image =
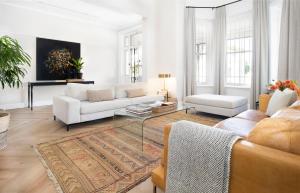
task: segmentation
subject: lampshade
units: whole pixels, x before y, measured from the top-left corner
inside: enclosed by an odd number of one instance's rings
[[[171,76],[171,74],[164,74],[162,73],[157,75],[159,76],[157,77],[162,78],[170,78]]]

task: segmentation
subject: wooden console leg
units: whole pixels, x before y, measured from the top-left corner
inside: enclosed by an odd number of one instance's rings
[[[54,120],[56,120],[56,116],[54,114]]]
[[[157,188],[154,184],[153,189],[153,193],[156,193],[157,192]]]

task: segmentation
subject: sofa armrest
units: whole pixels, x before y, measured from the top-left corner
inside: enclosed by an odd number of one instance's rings
[[[68,125],[70,124],[79,123],[80,121],[80,100],[76,99],[66,96],[57,96],[53,98],[53,113],[55,116],[66,124]]]
[[[268,111],[267,110],[268,105],[271,98],[271,95],[267,94],[261,94],[259,97],[259,111],[264,112]]]
[[[288,193],[295,193],[299,192],[300,186],[300,164],[300,156],[298,155],[285,152],[271,148],[251,143],[245,140],[240,140],[233,146],[230,173],[230,186],[229,184],[230,193]],[[164,184],[166,184],[166,179],[168,159],[168,140],[171,128],[171,125],[167,125],[164,129]]]

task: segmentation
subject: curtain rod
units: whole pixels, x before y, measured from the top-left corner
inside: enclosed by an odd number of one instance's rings
[[[232,4],[237,3],[243,0],[238,0],[236,1],[235,1],[222,5],[214,7],[205,7],[191,6],[186,6],[186,8],[205,8],[214,9],[226,6]]]

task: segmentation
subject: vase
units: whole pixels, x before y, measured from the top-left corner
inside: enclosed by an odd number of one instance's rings
[[[78,73],[77,74],[77,79],[82,79],[83,75],[84,74],[80,72]]]
[[[10,118],[10,114],[9,113],[1,112],[0,113],[0,150],[1,150],[5,148],[6,148],[7,144],[7,135]]]

